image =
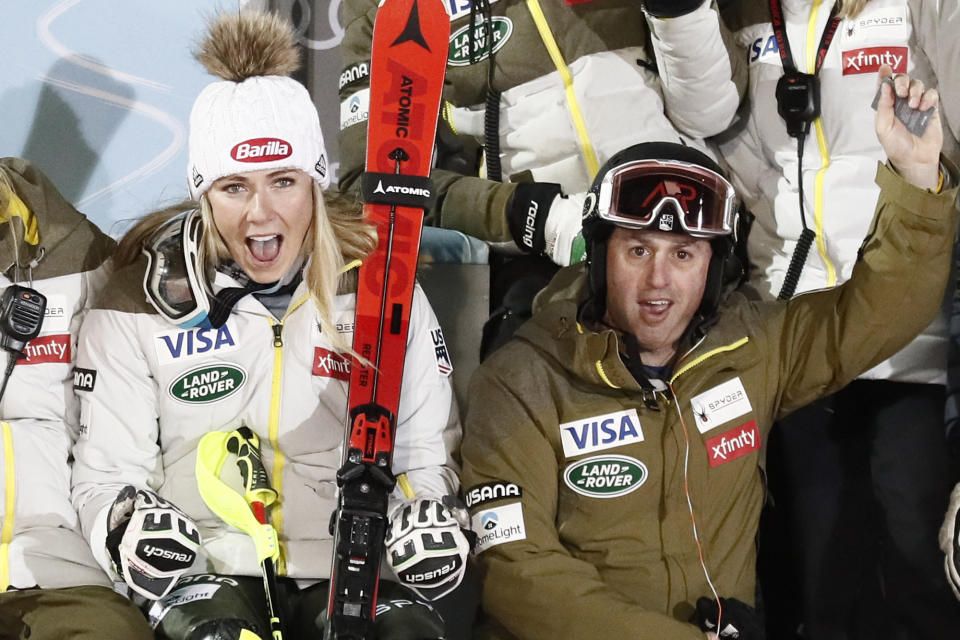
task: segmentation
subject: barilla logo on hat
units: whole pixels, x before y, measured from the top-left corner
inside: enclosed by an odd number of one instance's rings
[[[275,161],[289,157],[292,153],[292,145],[284,140],[273,138],[255,138],[240,143],[233,147],[230,154],[233,159],[240,162],[254,163]]]

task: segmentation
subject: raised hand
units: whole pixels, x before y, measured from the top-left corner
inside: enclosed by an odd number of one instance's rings
[[[877,135],[890,162],[900,175],[916,186],[927,189],[937,189],[939,175],[939,156],[943,141],[942,127],[939,112],[939,95],[936,89],[925,89],[921,81],[903,74],[894,75],[889,65],[882,65],[878,72],[881,94],[877,105],[876,124]],[[934,107],[934,113],[922,137],[915,136],[894,114],[894,90],[900,98],[907,98],[910,108],[922,110]],[[893,77],[893,87],[881,81],[888,77]]]

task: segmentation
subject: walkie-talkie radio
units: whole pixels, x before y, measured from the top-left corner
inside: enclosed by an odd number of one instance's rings
[[[811,124],[820,114],[820,89],[819,80],[816,75],[791,71],[786,71],[778,82],[775,95],[779,114],[786,124],[788,133],[791,137],[797,138],[804,137],[808,134]]]
[[[17,285],[11,285],[6,288],[0,301],[0,331],[2,335],[0,339],[0,347],[11,352],[15,352],[21,356],[26,343],[33,339],[39,334],[43,320],[46,307],[46,297],[34,289]]]
[[[0,398],[1,400],[17,361],[24,356],[24,348],[28,342],[36,337],[40,332],[46,308],[46,296],[31,288],[12,284],[6,288],[0,301],[0,346],[8,352],[8,361],[0,388]]]

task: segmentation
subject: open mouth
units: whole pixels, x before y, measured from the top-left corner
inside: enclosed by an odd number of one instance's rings
[[[277,258],[279,254],[283,239],[279,234],[271,234],[270,235],[252,236],[246,238],[246,244],[249,251],[255,260],[262,262],[270,262]]]
[[[669,300],[647,300],[640,302],[640,306],[642,313],[654,316],[660,316],[666,313],[670,308],[672,304]]]

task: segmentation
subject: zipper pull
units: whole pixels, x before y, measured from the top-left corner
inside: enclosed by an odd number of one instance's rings
[[[282,347],[283,343],[281,335],[282,333],[283,325],[278,323],[273,325],[272,326],[274,336],[273,347]]]
[[[660,408],[657,398],[657,393],[654,389],[641,388],[641,397],[646,409],[659,412]]]

